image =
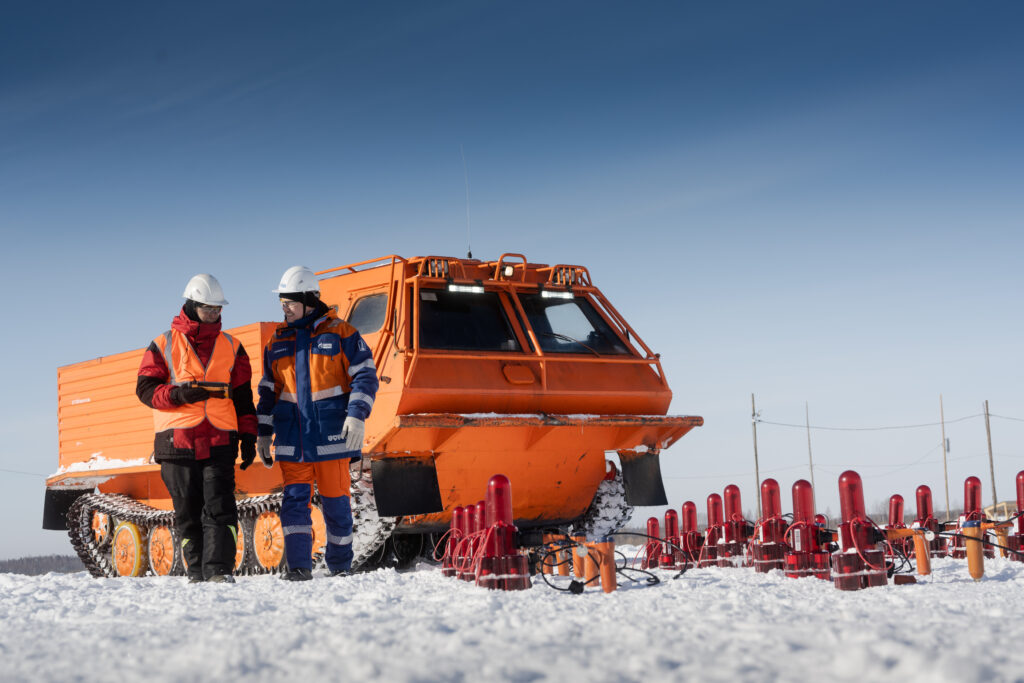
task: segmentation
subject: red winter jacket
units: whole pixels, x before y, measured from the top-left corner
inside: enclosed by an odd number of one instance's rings
[[[154,441],[155,461],[189,459],[201,460],[211,457],[235,459],[239,437],[256,439],[257,421],[251,386],[251,370],[249,358],[240,344],[231,376],[232,396],[238,421],[238,433],[217,429],[207,419],[195,427],[172,429],[156,433]],[[170,395],[173,385],[168,383],[170,374],[163,355],[155,343],[151,342],[144,354],[138,374],[136,393],[143,403],[153,409],[168,409],[177,406]],[[193,346],[199,358],[204,364],[208,362],[216,340],[221,331],[221,323],[202,323],[189,318],[183,309],[172,321],[172,329],[182,332]]]

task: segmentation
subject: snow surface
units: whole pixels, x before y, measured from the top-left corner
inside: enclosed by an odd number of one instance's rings
[[[130,460],[109,460],[101,455],[97,454],[93,454],[88,461],[72,463],[69,465],[59,467],[57,471],[50,475],[49,478],[68,473],[130,468],[153,464],[151,460],[147,458],[134,459]]]
[[[413,572],[382,570],[338,579],[323,577],[304,583],[286,583],[273,576],[239,577],[237,584],[187,584],[184,578],[93,579],[86,573],[28,576],[0,573],[0,681],[305,681],[320,680],[409,682],[434,681],[774,681],[1023,681],[1024,659],[1019,647],[1024,633],[1024,564],[998,559],[988,561],[982,582],[971,581],[964,560],[936,559],[931,576],[914,585],[880,587],[854,592],[837,591],[832,583],[810,578],[791,580],[778,571],[761,575],[749,569],[693,569],[674,581],[675,572],[655,572],[664,581],[654,586],[634,584],[607,595],[597,590],[576,596],[550,589],[536,576],[533,589],[516,592],[489,591],[442,575],[437,568],[422,564]]]

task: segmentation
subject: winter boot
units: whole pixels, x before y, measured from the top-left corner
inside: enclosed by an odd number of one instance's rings
[[[280,577],[282,580],[289,581],[307,581],[312,579],[311,569],[305,568],[295,568],[284,572]]]
[[[235,583],[235,580],[233,576],[228,574],[220,575],[216,574],[211,576],[205,581],[212,583]]]

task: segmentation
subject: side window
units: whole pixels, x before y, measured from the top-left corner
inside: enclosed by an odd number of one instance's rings
[[[363,297],[356,301],[348,317],[347,321],[356,328],[361,335],[366,335],[380,330],[385,320],[387,305],[387,293],[379,293]]]

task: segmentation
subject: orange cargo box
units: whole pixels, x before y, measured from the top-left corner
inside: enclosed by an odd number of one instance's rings
[[[154,431],[152,411],[139,400],[134,391],[144,348],[60,367],[58,371],[58,414],[59,470],[47,480],[47,485],[75,488],[99,488],[104,492],[127,493],[144,500],[166,500],[167,494],[156,475],[157,485],[151,491],[141,484],[118,483],[118,475],[159,472],[152,459]],[[261,322],[225,330],[242,343],[252,363],[254,397],[261,374],[262,349],[278,323]],[[145,495],[133,495],[145,490]]]

